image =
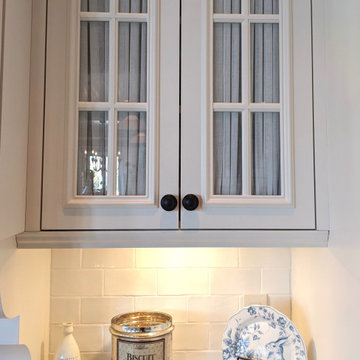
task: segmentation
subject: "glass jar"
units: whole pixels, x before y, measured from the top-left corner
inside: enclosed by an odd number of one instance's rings
[[[172,331],[174,327],[172,324],[172,317],[167,314],[159,312],[135,312],[116,316],[112,319],[111,324],[110,331],[112,335],[112,360],[171,360],[172,356]]]

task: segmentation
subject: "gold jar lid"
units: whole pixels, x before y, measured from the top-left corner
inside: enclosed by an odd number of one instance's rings
[[[135,312],[131,313],[122,314],[112,317],[110,331],[114,335],[131,338],[148,338],[162,336],[172,331],[174,327],[172,324],[172,318],[169,314],[158,312]]]

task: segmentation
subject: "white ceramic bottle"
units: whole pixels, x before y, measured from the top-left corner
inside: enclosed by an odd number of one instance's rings
[[[71,323],[63,323],[64,331],[64,338],[56,354],[55,359],[56,360],[81,360],[79,348],[77,343],[73,335],[73,324]]]

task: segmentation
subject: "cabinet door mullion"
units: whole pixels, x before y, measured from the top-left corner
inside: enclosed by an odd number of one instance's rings
[[[251,157],[252,159],[251,150],[251,128],[250,111],[246,110],[242,112],[242,196],[246,196],[251,194],[251,180],[252,174]]]
[[[112,196],[116,195],[116,190],[117,154],[117,140],[116,131],[117,127],[116,114],[114,107],[116,101],[117,65],[116,67],[117,51],[117,38],[116,29],[117,23],[114,17],[115,13],[115,0],[110,0],[110,13],[113,15],[110,21],[110,28],[109,41],[110,45],[109,50],[109,100],[111,104],[111,108],[109,112],[109,123],[108,166],[108,195]]]

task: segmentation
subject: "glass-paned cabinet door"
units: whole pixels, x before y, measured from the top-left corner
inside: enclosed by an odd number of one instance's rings
[[[249,229],[313,229],[315,225],[314,211],[311,48],[311,0],[183,0],[182,7],[182,117],[181,131],[182,149],[181,172],[182,195],[195,194],[201,201],[196,211],[181,210],[181,226],[186,229],[198,228]]]
[[[178,40],[179,18],[167,5],[161,5],[159,0],[49,0],[48,5],[46,102],[45,107],[45,147],[42,222],[42,229],[170,229],[179,227],[177,208],[171,212],[164,211],[159,204],[162,196],[168,193],[178,195],[178,86],[173,86],[174,79],[162,72],[179,74],[179,45]],[[160,162],[166,171],[159,169]],[[172,133],[168,131],[170,125],[173,129]]]

